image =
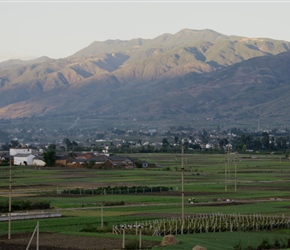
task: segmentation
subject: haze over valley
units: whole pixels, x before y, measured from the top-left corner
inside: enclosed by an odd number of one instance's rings
[[[209,29],[203,30],[184,29],[174,34],[162,34],[153,39],[109,40],[102,42],[96,41],[66,58],[54,59],[45,56],[31,60],[10,60],[0,63],[0,105],[1,129],[6,130],[11,122],[20,126],[48,127],[57,130],[73,126],[82,129],[132,128],[137,129],[167,129],[173,126],[186,126],[198,129],[220,127],[226,128],[237,127],[257,128],[258,120],[263,129],[274,128],[284,128],[289,125],[290,61],[290,42],[263,38],[252,39],[238,36],[228,36]]]
[[[283,127],[288,120],[289,106],[289,72],[288,67],[290,58],[290,42],[274,40],[269,38],[253,39],[236,36],[227,36],[212,30],[198,30],[184,29],[174,34],[163,34],[153,39],[109,40],[102,42],[96,41],[67,58],[55,59],[44,57],[27,61],[19,60],[10,60],[0,63],[0,115],[2,119],[31,118],[44,117],[48,118],[68,116],[77,117],[105,118],[110,117],[116,122],[125,120],[144,121],[150,119],[161,123],[169,119],[174,125],[185,121],[188,125],[195,120],[211,119],[218,124],[227,119],[248,123],[259,118]]]

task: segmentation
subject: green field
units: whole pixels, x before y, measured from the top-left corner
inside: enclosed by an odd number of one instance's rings
[[[157,220],[181,217],[182,164],[180,155],[158,154],[141,154],[132,156],[148,162],[157,164],[161,167],[150,169],[118,170],[105,170],[65,168],[41,168],[12,166],[12,203],[18,200],[43,201],[49,201],[53,211],[60,211],[63,217],[52,219],[40,219],[41,232],[55,232],[63,234],[77,234],[107,237],[122,237],[122,235],[110,234],[81,232],[84,229],[100,228],[102,214],[104,226],[111,231],[113,226],[124,224],[147,223]],[[290,160],[280,155],[234,155],[186,154],[183,159],[184,167],[184,210],[185,216],[192,216],[197,214],[252,215],[290,217]],[[264,240],[286,242],[290,236],[288,228],[269,231],[192,233],[177,236],[180,244],[173,247],[156,247],[156,249],[191,249],[197,244],[212,249],[234,249],[234,245],[240,244],[244,250],[249,245],[256,246]],[[121,190],[114,193],[108,192],[104,195],[84,194],[84,190],[89,190],[101,187],[125,187],[133,187],[143,186],[150,187],[170,187],[172,191],[164,192],[149,192],[127,193]],[[8,203],[9,167],[0,167],[1,174],[0,181],[0,202]],[[27,232],[32,232],[36,224],[36,220],[28,221],[12,221],[12,233]],[[0,235],[6,235],[8,222],[0,222]],[[143,238],[161,243],[163,236],[144,236]],[[80,194],[61,194],[61,190],[76,190],[80,190]],[[197,203],[189,204],[187,200],[194,197]],[[100,211],[103,204],[103,213]],[[127,235],[132,238],[137,236]]]

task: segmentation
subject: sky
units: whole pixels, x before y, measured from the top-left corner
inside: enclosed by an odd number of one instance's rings
[[[0,22],[1,26],[0,53],[0,60],[15,58],[25,59],[46,56],[57,59],[67,57],[96,41],[104,41],[110,39],[130,40],[136,38],[152,39],[165,33],[174,34],[185,28],[194,30],[211,29],[226,35],[234,35],[255,38],[265,37],[280,40],[290,41],[290,34],[289,30],[290,18],[289,12],[290,8],[290,1],[205,1],[129,1],[55,1],[51,0],[45,1],[12,1],[0,1]]]

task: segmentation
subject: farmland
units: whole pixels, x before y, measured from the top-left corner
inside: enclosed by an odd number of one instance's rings
[[[180,155],[166,154],[135,154],[131,156],[155,164],[160,167],[149,169],[115,170],[109,170],[73,168],[41,168],[12,166],[12,203],[20,200],[39,201],[49,201],[52,210],[62,213],[62,218],[41,219],[39,222],[44,242],[48,233],[56,237],[80,237],[106,239],[100,249],[111,249],[109,243],[117,242],[121,250],[122,234],[112,234],[112,228],[122,225],[150,225],[156,222],[162,230],[173,230],[177,222],[169,229],[171,223],[165,224],[170,220],[180,220],[181,216],[182,167]],[[229,220],[227,229],[219,229],[219,224],[208,229],[200,224],[186,224],[185,228],[194,228],[176,236],[180,243],[175,246],[160,247],[162,235],[154,235],[144,232],[143,238],[144,244],[153,249],[191,249],[196,245],[201,245],[211,249],[233,249],[239,242],[245,250],[248,245],[257,246],[265,239],[273,242],[278,239],[286,245],[290,230],[287,225],[283,228],[275,228],[272,221],[266,228],[252,222],[249,218],[258,217],[266,223],[267,218],[282,218],[286,221],[290,216],[290,160],[283,155],[263,154],[228,155],[222,154],[186,154],[183,159],[184,167],[184,212],[186,217],[211,215],[217,217],[221,215],[233,218],[246,218],[252,231],[246,230],[246,221],[243,226],[236,226]],[[26,237],[33,232],[37,219],[27,221],[12,221],[12,243],[16,235],[27,235],[22,244],[30,240]],[[0,202],[8,203],[9,167],[1,167]],[[7,234],[7,222],[0,222],[0,236],[3,241]],[[127,231],[126,241],[139,240],[134,230]],[[107,190],[99,194],[95,190],[102,188]],[[195,203],[191,204],[187,200],[194,198]],[[86,249],[98,249],[88,245]],[[77,248],[75,243],[74,249],[85,249]]]

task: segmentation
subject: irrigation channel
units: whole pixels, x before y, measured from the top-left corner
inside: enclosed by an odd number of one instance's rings
[[[137,228],[141,229],[143,234],[148,235],[155,235],[162,236],[170,234],[187,234],[202,233],[234,231],[263,231],[268,230],[290,228],[290,217],[278,216],[267,216],[258,214],[248,215],[242,215],[238,214],[226,215],[219,213],[217,214],[197,214],[193,216],[186,217],[182,228],[182,218],[175,218],[155,220],[132,224],[124,224],[116,226],[113,226],[113,233],[120,234],[122,230],[126,230],[127,233],[137,234]]]

